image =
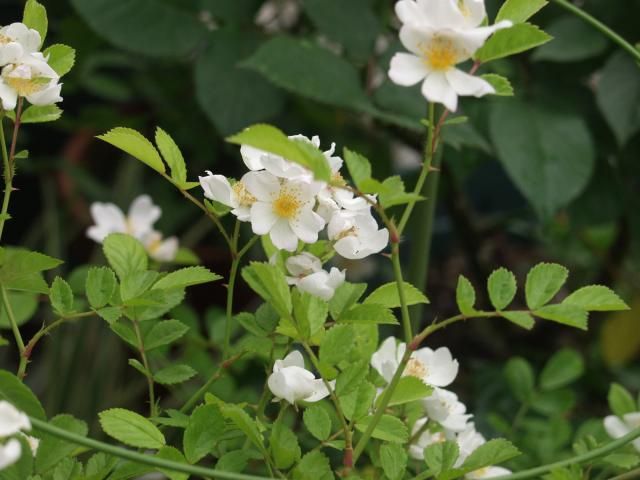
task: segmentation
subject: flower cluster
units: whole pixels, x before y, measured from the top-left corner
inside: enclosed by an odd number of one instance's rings
[[[344,160],[334,154],[335,144],[324,153],[333,173],[333,181],[328,183],[315,180],[312,173],[300,165],[275,155],[245,145],[240,148],[243,161],[250,171],[237,181],[207,172],[206,176],[199,177],[205,196],[230,208],[232,213],[240,222],[250,222],[255,235],[268,235],[273,245],[279,250],[295,252],[301,244],[312,244],[318,241],[321,232],[326,228],[326,235],[336,253],[347,259],[358,260],[379,252],[387,246],[390,234],[386,228],[380,229],[371,211],[371,204],[376,202],[375,197],[356,196],[346,188],[340,172]],[[344,281],[344,273],[334,268],[329,272],[322,270],[322,261],[308,252],[286,260],[286,266],[290,275],[289,282],[300,289],[329,300],[338,285]],[[289,138],[308,142],[319,148],[321,143],[318,137],[309,138],[299,135]]]
[[[401,0],[396,3],[396,13],[402,24],[400,32],[400,40],[409,53],[396,53],[391,62],[389,76],[394,83],[404,86],[412,86],[422,81],[422,93],[427,100],[442,104],[450,111],[456,111],[459,96],[472,96],[479,97],[495,92],[494,88],[486,81],[456,68],[457,65],[470,59],[494,32],[512,25],[511,21],[502,21],[492,26],[481,26],[486,16],[484,0]]]
[[[22,450],[21,442],[17,438],[8,438],[17,435],[23,435],[30,447],[34,456],[38,447],[39,440],[25,435],[21,432],[31,430],[31,423],[27,415],[19,411],[12,405],[3,399],[0,403],[0,440],[9,439],[4,443],[0,443],[0,470],[1,470],[13,464],[20,458]]]
[[[42,41],[39,33],[35,29],[30,29],[22,23],[14,23],[0,29],[0,102],[3,109],[9,111],[15,108],[19,97],[25,97],[31,104],[41,106],[50,105],[62,101],[59,76],[48,63],[44,55],[39,51]]]
[[[107,236],[113,233],[125,233],[131,235],[143,244],[152,259],[162,262],[170,262],[175,259],[178,249],[178,240],[175,236],[163,240],[163,235],[152,227],[160,217],[162,212],[160,208],[154,204],[148,195],[139,195],[132,203],[126,216],[116,204],[95,202],[91,206],[90,211],[95,224],[87,229],[87,236],[98,243],[102,243]]]
[[[460,466],[473,451],[485,442],[484,436],[477,432],[465,405],[459,400],[456,394],[443,388],[449,386],[455,379],[458,373],[459,365],[445,346],[434,350],[427,348],[422,348],[412,352],[402,376],[413,376],[422,380],[425,384],[434,388],[432,393],[421,401],[425,415],[414,423],[412,434],[413,441],[409,448],[409,454],[416,459],[424,459],[424,449],[432,444],[449,440],[457,442],[459,450],[459,456],[455,464],[456,467]],[[371,357],[371,366],[389,383],[399,367],[406,350],[406,343],[400,343],[393,337],[388,337]],[[501,467],[489,467],[466,474],[468,479],[490,478],[510,473],[510,471]]]

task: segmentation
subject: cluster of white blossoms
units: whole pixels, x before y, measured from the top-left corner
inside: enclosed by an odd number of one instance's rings
[[[607,416],[604,420],[604,426],[606,431],[611,438],[616,439],[624,436],[628,434],[633,430],[640,428],[640,412],[632,412],[625,414],[621,417],[614,415]],[[632,443],[635,449],[640,453],[640,439],[636,439]]]
[[[414,423],[412,434],[415,439],[408,449],[411,457],[419,460],[424,458],[424,449],[432,444],[449,440],[456,442],[459,448],[459,456],[454,466],[459,467],[471,453],[487,440],[477,432],[465,405],[460,401],[455,393],[444,389],[454,381],[458,373],[459,365],[445,346],[434,350],[426,347],[413,351],[402,375],[406,376],[414,376],[433,388],[433,393],[421,400],[425,415]],[[397,341],[396,337],[388,337],[371,357],[371,366],[389,383],[399,367],[406,350],[406,344]],[[468,473],[465,478],[473,479],[490,478],[511,473],[506,468],[492,466]]]
[[[42,41],[39,33],[35,29],[30,29],[22,23],[14,23],[0,29],[0,102],[3,109],[9,111],[15,108],[19,97],[23,97],[33,105],[43,106],[52,104],[62,101],[59,76],[49,65],[43,54],[39,51]]]
[[[30,447],[33,455],[35,456],[39,443],[38,439],[23,434],[22,432],[31,430],[31,423],[27,415],[19,411],[7,401],[2,400],[0,403],[0,470],[1,470],[13,464],[20,458],[22,451],[22,447],[20,441],[14,436],[19,435],[23,435]]]
[[[164,239],[162,234],[153,228],[154,224],[161,216],[161,209],[151,199],[148,195],[139,195],[132,203],[126,216],[116,204],[95,202],[90,207],[91,215],[95,224],[87,229],[87,236],[100,244],[107,236],[113,233],[124,233],[132,236],[143,244],[150,257],[157,261],[164,262],[170,262],[175,259],[178,249],[178,240],[175,236]]]
[[[300,243],[313,244],[319,240],[321,232],[326,228],[326,235],[336,253],[347,259],[358,260],[379,252],[387,246],[390,232],[385,228],[380,229],[371,211],[371,203],[377,200],[372,196],[367,198],[356,196],[350,191],[335,185],[344,183],[340,171],[344,160],[334,155],[335,145],[324,153],[333,173],[333,184],[315,180],[312,173],[300,165],[278,156],[245,145],[241,147],[241,155],[249,171],[238,182],[210,172],[199,178],[205,197],[231,208],[231,212],[240,222],[249,222],[255,235],[268,235],[273,245],[279,250],[295,253]],[[286,263],[290,284],[327,300],[331,298],[335,290],[344,280],[344,271],[333,268],[328,272],[322,269],[322,261],[308,252],[289,258]],[[299,135],[290,138],[308,142],[319,148],[320,142],[318,137],[309,138]]]
[[[475,53],[495,31],[512,26],[511,21],[502,21],[492,26],[481,26],[486,18],[485,0],[401,0],[396,3],[396,13],[402,24],[400,31],[400,40],[409,53],[396,53],[391,62],[389,76],[394,83],[404,86],[412,86],[422,81],[422,93],[429,102],[442,103],[449,111],[456,111],[458,103],[458,96],[471,96],[480,97],[488,94],[495,93],[495,89],[485,80],[456,68],[457,65],[472,58]]]

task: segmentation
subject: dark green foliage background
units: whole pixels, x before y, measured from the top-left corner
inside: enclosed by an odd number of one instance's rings
[[[261,0],[46,0],[51,29],[47,43],[66,43],[77,49],[77,65],[65,79],[62,121],[24,127],[21,146],[30,150],[30,158],[20,163],[6,239],[66,260],[65,275],[91,261],[103,261],[98,249],[84,235],[91,201],[112,201],[124,207],[139,193],[149,193],[164,210],[159,226],[165,234],[176,234],[213,270],[226,276],[229,264],[223,245],[206,220],[157,175],[92,137],[118,125],[130,126],[150,135],[157,124],[172,135],[185,153],[191,181],[207,169],[234,177],[244,170],[236,147],[223,143],[225,137],[255,122],[267,121],[292,134],[319,135],[327,149],[331,140],[369,156],[379,179],[398,170],[391,161],[399,145],[421,151],[426,104],[416,89],[398,88],[384,78],[390,57],[399,48],[391,0],[299,0],[299,16],[289,27],[274,33],[254,25]],[[467,124],[448,126],[428,291],[432,304],[423,321],[454,311],[454,283],[461,272],[481,286],[493,268],[504,265],[521,274],[539,260],[554,260],[571,267],[573,284],[604,283],[614,286],[631,305],[638,296],[640,253],[640,70],[630,57],[600,34],[552,4],[533,19],[556,39],[532,53],[492,63],[482,70],[510,77],[517,98],[464,99],[461,113],[471,118]],[[503,360],[516,353],[540,365],[561,346],[573,346],[584,353],[589,372],[579,386],[577,405],[566,414],[574,421],[605,414],[605,395],[612,375],[631,388],[640,389],[640,371],[637,367],[609,370],[602,361],[599,338],[600,319],[595,319],[588,335],[545,324],[529,334],[482,320],[441,334],[432,341],[448,345],[461,362],[463,375],[455,387],[481,419],[488,410],[513,411],[516,401],[508,397],[501,373]],[[145,387],[126,364],[125,348],[97,321],[63,329],[36,354],[28,381],[44,400],[48,413],[68,411],[92,421],[95,412],[116,405],[140,407]],[[225,290],[207,286],[196,288],[176,317],[193,326],[181,353],[203,375],[215,369]],[[639,42],[640,1],[586,0],[583,7],[632,42]],[[216,386],[217,392],[255,402],[263,373],[247,362]],[[0,1],[1,25],[21,18],[22,1]],[[257,305],[247,286],[240,285],[235,310]],[[379,259],[370,281],[377,285],[388,278],[387,263]],[[3,368],[13,369],[14,350],[5,347],[0,354]],[[407,235],[407,264],[420,246]],[[567,439],[539,457],[546,461],[569,443]],[[25,330],[36,329],[49,312],[44,310]],[[491,18],[501,2],[487,1]],[[411,186],[413,173],[402,172]]]

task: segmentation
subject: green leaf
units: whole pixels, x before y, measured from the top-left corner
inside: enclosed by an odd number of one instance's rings
[[[495,20],[496,23],[505,20],[509,20],[515,23],[521,23],[526,21],[549,3],[545,0],[506,0],[503,4],[498,13]]]
[[[120,290],[120,299],[127,305],[129,305],[131,300],[141,297],[148,291],[158,278],[159,274],[158,272],[150,271],[136,271],[129,273],[121,279]]]
[[[275,464],[276,468],[283,470],[290,468],[296,462],[301,459],[301,449],[296,436],[291,429],[284,425],[282,421],[279,421],[274,424],[269,441],[271,454]]]
[[[461,274],[458,278],[458,282],[456,290],[456,301],[459,309],[462,314],[468,316],[473,316],[476,312],[474,308],[476,298],[475,289],[469,280]]]
[[[328,303],[320,298],[305,292],[301,292],[297,289],[294,289],[292,297],[292,304],[294,317],[299,331],[302,338],[306,340],[311,340],[318,332],[322,330],[328,314]]]
[[[149,351],[171,343],[180,338],[189,330],[189,327],[177,320],[164,320],[154,324],[144,338],[144,343],[145,351]]]
[[[223,135],[229,135],[257,122],[264,121],[277,115],[283,109],[285,98],[284,93],[259,74],[241,67],[240,62],[254,52],[257,47],[264,41],[263,37],[251,29],[234,29],[222,28],[209,33],[209,45],[197,58],[195,72],[196,97],[202,109],[219,132]],[[219,0],[214,0],[213,5],[220,4]]]
[[[625,470],[628,470],[634,467],[640,463],[640,457],[635,454],[617,453],[613,453],[602,458],[602,462],[603,461],[609,464]]]
[[[187,465],[187,462],[185,458],[179,450],[173,447],[169,446],[164,446],[157,452],[156,457],[162,459],[169,460],[175,463],[179,463]],[[172,470],[166,469],[158,469],[171,480],[186,480],[190,477],[188,474]]]
[[[422,399],[429,396],[433,392],[433,388],[425,384],[423,381],[416,377],[411,376],[407,376],[401,378],[391,397],[388,406],[400,405]]]
[[[502,58],[526,51],[544,44],[553,38],[538,27],[529,23],[519,23],[509,28],[497,31],[487,41],[475,54],[475,58],[483,63]]]
[[[195,464],[207,455],[213,452],[213,448],[225,431],[225,421],[219,407],[213,404],[207,404],[196,407],[190,417],[188,425],[184,432],[183,439],[184,452],[189,463]]]
[[[83,466],[79,461],[69,457],[65,457],[56,466],[53,471],[52,480],[62,480],[75,479],[79,478],[82,474],[83,470]]]
[[[493,439],[482,445],[472,452],[461,467],[465,472],[474,471],[488,466],[497,465],[517,456],[521,453],[512,443],[504,439]]]
[[[559,304],[557,305],[548,305],[535,310],[532,313],[537,316],[544,319],[553,321],[584,330],[587,330],[588,326],[588,313],[580,308],[569,305]]]
[[[302,4],[306,13],[318,30],[332,40],[344,46],[348,54],[359,63],[364,63],[371,54],[380,28],[379,21],[372,8],[371,2],[367,0],[350,0],[346,2],[342,0],[303,0]]]
[[[508,361],[504,368],[504,375],[510,388],[514,395],[521,403],[528,404],[532,402],[535,392],[535,378],[533,370],[530,364],[524,358],[518,357],[514,357]]]
[[[151,142],[136,130],[124,127],[117,127],[103,134],[96,137],[122,150],[160,173],[165,173],[165,166],[158,152]]]
[[[284,274],[276,267],[267,263],[251,262],[249,266],[245,267],[242,271],[242,277],[252,289],[274,308],[282,317],[286,317],[290,316],[292,309],[291,293]]]
[[[334,478],[329,460],[324,454],[319,451],[313,451],[304,455],[293,471],[293,480],[334,480]]]
[[[547,304],[559,291],[566,281],[568,276],[568,270],[564,267],[558,264],[546,263],[540,263],[531,269],[527,275],[525,287],[525,294],[528,307],[533,311]]]
[[[458,445],[455,441],[447,440],[447,441],[430,444],[424,450],[424,459],[431,472],[437,477],[442,473],[452,469],[458,459],[459,453],[459,449]]]
[[[383,414],[380,419],[373,432],[371,437],[390,442],[403,444],[407,442],[409,438],[409,434],[406,425],[397,417],[387,414]],[[364,432],[373,418],[373,416],[368,416],[358,420],[355,426],[357,430]]]
[[[263,44],[243,65],[259,72],[276,85],[299,95],[327,104],[340,107],[369,107],[370,103],[360,83],[357,70],[348,62],[325,48],[307,41],[285,36],[277,36]]]
[[[57,437],[43,433],[41,433],[41,440],[37,450],[35,462],[35,471],[41,475],[51,470],[56,464],[76,450],[79,446],[64,440],[62,440]],[[77,419],[70,415],[63,414],[56,416],[49,421],[49,424],[66,431],[83,437],[87,435],[88,431],[88,427],[85,422]]]
[[[534,319],[528,312],[514,311],[509,312],[501,312],[500,315],[504,318],[521,327],[527,330],[531,330],[535,323]]]
[[[180,187],[184,187],[187,180],[186,164],[185,163],[184,158],[179,148],[171,136],[159,127],[157,127],[155,134],[155,141],[158,148],[167,165],[169,166],[172,180]]]
[[[619,298],[617,294],[607,287],[599,285],[591,285],[580,288],[564,299],[562,303],[580,308],[587,311],[612,311],[629,310],[629,306],[624,301]]]
[[[88,271],[85,285],[87,298],[92,308],[99,309],[107,305],[110,300],[114,295],[117,283],[114,271],[107,267],[91,267]]]
[[[53,269],[63,263],[62,261],[37,252],[14,248],[5,248],[0,251],[4,252],[4,261],[0,269],[0,281],[7,289],[11,289],[33,291],[39,291],[40,287],[40,282],[34,281],[34,275],[46,270]],[[42,293],[48,293],[47,287]],[[37,288],[39,290],[33,290],[29,287]]]
[[[99,413],[99,418],[102,429],[106,434],[119,441],[132,447],[158,449],[164,446],[166,443],[164,436],[153,423],[135,412],[120,408],[113,408]]]
[[[56,277],[52,284],[49,295],[51,303],[55,311],[62,316],[68,315],[74,312],[74,295],[68,283],[60,277]]]
[[[19,410],[24,412],[30,416],[44,421],[46,418],[44,410],[38,399],[25,384],[22,383],[17,377],[6,371],[0,369],[0,400],[5,400],[10,403]]]
[[[491,137],[496,147],[498,157],[511,179],[540,216],[549,217],[568,204],[584,191],[594,171],[595,159],[595,150],[590,131],[582,117],[575,113],[567,113],[516,100],[498,102],[494,105],[489,120]]]
[[[619,146],[623,146],[640,128],[640,86],[640,79],[638,75],[638,66],[635,60],[625,52],[620,51],[611,56],[602,70],[596,86],[596,98],[598,106],[614,134]]]
[[[222,277],[201,266],[196,266],[192,267],[188,267],[169,273],[156,282],[152,289],[163,289],[184,288],[190,286],[212,282],[222,279]]]
[[[218,460],[215,466],[215,470],[239,473],[244,471],[250,459],[249,455],[243,450],[234,450],[236,451],[225,452]]]
[[[583,358],[579,353],[574,350],[568,349],[562,349],[551,357],[542,370],[540,377],[540,388],[544,390],[554,390],[568,385],[583,375],[585,367]]]
[[[368,296],[364,301],[365,304],[377,304],[389,308],[396,308],[401,306],[400,296],[398,290],[398,284],[395,282],[391,282],[379,287]],[[403,289],[406,305],[428,304],[429,300],[423,293],[414,286],[407,282],[403,282]]]
[[[621,417],[629,413],[636,412],[638,409],[636,404],[630,392],[621,385],[616,383],[612,383],[608,393],[608,401],[611,412],[616,416]]]
[[[60,118],[63,112],[57,105],[50,105],[42,106],[32,105],[26,108],[21,117],[21,123],[29,124],[38,123],[42,123],[54,121]]]
[[[500,268],[492,272],[488,279],[488,293],[492,304],[496,310],[502,310],[511,304],[515,296],[517,289],[517,284],[514,274],[505,268]]]
[[[308,431],[317,439],[321,441],[324,441],[328,439],[331,433],[331,420],[327,412],[323,408],[318,405],[314,405],[304,410],[303,421]]]
[[[386,179],[382,182],[381,187],[377,192],[379,195],[379,203],[385,208],[405,204],[414,201],[420,201],[425,199],[419,195],[412,193],[407,193],[405,190],[405,186],[400,176],[393,176]]]
[[[132,52],[155,57],[167,57],[183,59],[189,56],[205,38],[208,33],[203,23],[199,21],[196,15],[189,11],[167,3],[154,0],[119,0],[115,9],[112,0],[71,0],[72,5],[88,25],[98,34],[119,48]],[[148,21],[152,18],[153,22]]]
[[[407,454],[404,448],[397,444],[391,443],[389,444],[383,444],[380,448],[380,453],[379,457],[382,468],[386,476],[390,480],[398,480],[402,478],[406,469],[408,458]]]
[[[8,291],[7,295],[16,325],[20,326],[32,319],[38,310],[39,302],[39,298],[38,294],[30,292],[14,291]],[[2,302],[0,302],[0,329],[11,329],[11,323]]]
[[[48,59],[47,64],[60,76],[67,74],[73,67],[75,63],[75,55],[76,57],[75,49],[67,45],[61,44],[53,44],[43,51],[43,55]]]
[[[247,145],[282,157],[288,160],[301,165],[309,169],[317,180],[330,181],[332,173],[331,169],[325,156],[318,148],[306,141],[301,139],[290,139],[280,130],[272,126],[264,124],[258,124],[247,128],[241,132],[228,138],[228,142],[239,145]]]
[[[513,87],[508,78],[502,76],[497,74],[490,73],[479,76],[486,81],[494,88],[495,92],[494,94],[498,96],[514,96],[514,91]]]
[[[343,157],[352,179],[357,188],[361,188],[362,182],[371,179],[372,172],[370,163],[368,159],[362,155],[345,147],[343,150]]]
[[[255,421],[243,410],[239,406],[231,404],[227,404],[222,408],[222,412],[225,417],[233,422],[237,428],[241,430],[247,437],[260,451],[265,452],[262,435]]]
[[[360,298],[367,288],[367,284],[363,283],[356,284],[347,282],[345,282],[338,287],[329,303],[329,310],[331,317],[336,321],[344,311],[356,303]]]
[[[40,34],[41,46],[46,37],[48,28],[48,22],[47,13],[45,7],[35,0],[27,0],[24,10],[23,18],[22,22],[29,28],[36,30]]]
[[[153,376],[154,380],[158,383],[165,385],[172,385],[184,382],[196,375],[197,373],[193,368],[185,364],[178,364],[169,366],[158,371]]]
[[[338,398],[344,413],[347,418],[352,421],[357,420],[369,414],[375,397],[377,392],[375,386],[367,381],[362,381],[356,390],[348,394],[344,394]]]
[[[606,50],[608,45],[607,38],[582,19],[571,16],[564,16],[554,20],[546,27],[549,34],[554,37],[554,41],[550,42],[533,52],[531,59],[537,61],[547,61],[564,63],[581,61],[598,56]]]
[[[382,324],[398,324],[398,322],[391,310],[381,305],[370,303],[372,304],[364,304],[356,305],[343,312],[337,320],[342,323],[359,323]]]
[[[106,237],[103,243],[103,251],[109,263],[120,279],[122,279],[133,272],[146,270],[148,265],[148,259],[146,251],[140,242],[130,235],[119,233],[114,233]]]
[[[336,325],[327,331],[320,346],[319,357],[321,362],[330,365],[336,365],[349,357],[352,348],[354,333],[352,325]]]

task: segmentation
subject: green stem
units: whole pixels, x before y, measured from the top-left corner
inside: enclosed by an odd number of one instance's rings
[[[227,289],[226,309],[225,328],[223,350],[223,359],[227,358],[229,354],[232,325],[233,309],[233,301],[236,278],[241,258],[237,252],[240,222],[236,221],[232,238],[231,252],[232,260]]]
[[[5,223],[9,216],[8,211],[10,199],[13,188],[12,184],[15,171],[14,164],[18,132],[21,124],[21,119],[23,104],[23,99],[21,96],[18,100],[10,150],[7,154],[6,140],[4,135],[3,118],[4,115],[0,116],[0,141],[2,144],[2,151],[3,163],[5,186],[2,207],[0,214],[0,239],[1,241]]]
[[[608,443],[601,447],[590,451],[584,454],[560,461],[534,468],[504,476],[495,477],[496,480],[516,480],[532,478],[538,478],[544,474],[553,470],[576,464],[582,464],[606,455],[622,447],[640,436],[640,428],[637,428],[626,435]],[[628,478],[636,478],[634,477],[625,477]]]
[[[391,256],[393,267],[394,275],[397,285],[399,297],[401,305],[401,316],[405,339],[407,343],[411,341],[413,337],[411,322],[408,307],[404,290],[404,283],[400,261],[399,243],[395,242],[392,245],[392,251]]]
[[[26,361],[24,357],[25,345],[18,327],[8,296],[6,289],[3,285],[0,285],[0,291],[1,293],[3,306],[9,320],[12,331],[19,350],[19,368],[17,373],[18,377],[22,379],[24,376],[26,368]]]
[[[627,41],[607,26],[583,10],[566,0],[551,0],[554,2],[580,18],[608,37],[631,55],[636,61],[640,61],[640,51]]]
[[[333,403],[341,423],[345,439],[345,451],[343,460],[343,464],[349,469],[352,468],[357,457],[354,454],[352,443],[352,433],[340,404],[339,400],[334,390],[321,373],[320,362],[311,348],[308,344],[304,343],[302,344],[309,357],[314,367],[319,373]]]
[[[435,151],[435,141],[434,143],[436,129],[435,120],[435,103],[430,103],[428,107],[428,123],[427,140],[425,144],[425,157],[421,171],[413,193],[418,194],[422,192],[425,181],[430,172],[432,167],[432,163]],[[404,211],[398,226],[398,235],[401,236],[405,228],[415,206],[417,200],[413,200],[408,203]]]
[[[138,347],[141,358],[146,371],[146,375],[148,386],[148,391],[150,407],[150,417],[154,417],[157,416],[157,412],[155,398],[154,382],[150,367],[146,353],[143,340],[139,326],[138,320],[132,320],[138,344]]]
[[[209,389],[213,383],[221,377],[225,370],[229,368],[232,364],[243,356],[246,352],[241,352],[224,361],[212,376],[190,397],[180,409],[180,412],[185,413],[189,412],[204,395]]]
[[[610,480],[629,480],[636,479],[640,478],[640,468],[636,468],[636,469],[630,471],[614,477],[611,477]]]
[[[224,480],[267,480],[268,477],[264,477],[216,470],[180,462],[176,462],[154,456],[144,454],[105,443],[64,430],[36,418],[31,417],[30,419],[34,428],[55,437],[72,443],[78,445],[109,454],[136,463],[187,474],[199,477],[207,477],[216,478]]]

